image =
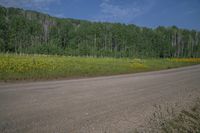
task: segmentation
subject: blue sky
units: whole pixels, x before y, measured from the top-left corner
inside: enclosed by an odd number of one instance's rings
[[[47,13],[53,16],[68,18],[74,18],[95,21],[117,22],[131,24],[135,24],[141,26],[151,27],[154,28],[160,25],[163,26],[170,26],[175,25],[181,28],[191,29],[195,29],[200,31],[200,0],[0,0],[0,5],[8,7],[17,7],[27,9],[36,10],[42,12]]]

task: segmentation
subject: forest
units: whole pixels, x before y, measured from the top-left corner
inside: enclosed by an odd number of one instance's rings
[[[114,57],[118,58],[125,57],[132,58],[136,57],[141,58],[170,58],[174,57],[177,58],[200,57],[200,31],[181,29],[175,26],[167,27],[160,26],[156,28],[139,27],[133,24],[110,23],[104,22],[95,22],[66,18],[58,18],[45,14],[34,11],[25,10],[16,8],[7,8],[0,6],[0,53],[17,53],[36,54],[55,55],[78,56],[107,57]]]

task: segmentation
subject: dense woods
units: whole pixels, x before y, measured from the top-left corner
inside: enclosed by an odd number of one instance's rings
[[[13,8],[5,8],[0,6],[0,52],[19,53],[55,54],[59,55],[82,56],[90,56],[125,57],[156,57],[160,58],[171,57],[200,57],[200,32],[190,30],[180,29],[174,26],[170,27],[159,27],[155,29],[152,29],[144,27],[139,27],[133,24],[127,25],[129,24],[112,23],[92,22],[81,20],[56,18],[42,13]]]

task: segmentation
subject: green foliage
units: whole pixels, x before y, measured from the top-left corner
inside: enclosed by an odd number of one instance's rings
[[[159,27],[155,29],[151,29],[143,27],[138,27],[134,25],[128,25],[116,23],[112,23],[90,22],[81,20],[67,19],[62,19],[56,18],[43,14],[37,12],[20,10],[22,9],[0,7],[0,52],[34,53],[45,54],[67,55],[74,56],[84,56],[107,57],[137,57],[141,58],[150,57],[162,58],[177,57],[200,57],[200,32],[180,29],[174,26],[172,27]]]

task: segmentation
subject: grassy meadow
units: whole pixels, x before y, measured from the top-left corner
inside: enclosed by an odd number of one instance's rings
[[[33,80],[48,79],[65,78],[88,77],[97,76],[110,75],[123,74],[150,71],[173,68],[190,65],[196,64],[200,64],[200,58],[182,59],[175,59],[177,58],[169,59],[143,59],[113,58],[105,58],[83,57],[68,57],[64,56],[36,55],[27,55],[5,54],[0,54],[0,81],[25,80]]]

